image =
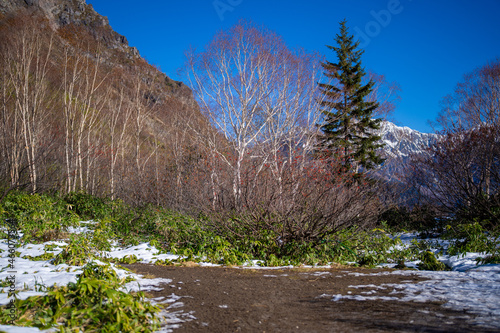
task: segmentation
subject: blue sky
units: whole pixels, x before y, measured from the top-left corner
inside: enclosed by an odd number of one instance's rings
[[[440,109],[440,101],[446,95],[451,93],[464,74],[500,56],[500,0],[283,0],[97,0],[86,0],[102,15],[107,16],[113,29],[127,38],[131,46],[136,46],[143,57],[174,79],[180,79],[176,72],[183,64],[185,51],[191,46],[200,48],[207,44],[217,31],[230,27],[241,18],[250,19],[255,23],[264,25],[282,36],[290,47],[302,47],[308,50],[322,52],[330,62],[336,61],[335,54],[324,45],[333,45],[341,19],[347,18],[351,33],[359,38],[365,51],[361,61],[366,68],[386,76],[387,80],[398,82],[402,88],[401,99],[393,116],[396,123],[426,132],[433,131],[426,121],[434,120]]]

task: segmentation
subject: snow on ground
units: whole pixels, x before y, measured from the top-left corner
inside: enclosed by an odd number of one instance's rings
[[[375,286],[350,286],[354,288],[369,288],[373,290],[363,291],[364,295],[320,295],[324,297],[331,296],[333,301],[339,301],[343,299],[368,300],[390,300],[424,302],[431,301],[442,301],[444,306],[459,311],[465,311],[477,315],[475,323],[500,329],[500,264],[477,265],[476,258],[484,257],[485,253],[469,253],[457,256],[441,255],[438,248],[431,248],[438,260],[442,261],[452,271],[413,271],[401,270],[379,273],[358,273],[348,272],[348,274],[357,276],[364,275],[398,274],[403,275],[417,275],[429,279],[416,284],[412,283]],[[417,239],[416,234],[402,234],[400,238],[404,247],[410,246],[412,240]],[[394,296],[390,297],[375,296],[380,288],[392,288]],[[450,241],[434,239],[430,242],[441,248],[448,248]],[[404,263],[411,268],[416,268],[419,261]],[[394,267],[396,264],[383,264],[378,267]]]
[[[399,270],[390,272],[374,273],[360,273],[344,272],[352,276],[368,275],[381,275],[385,274],[416,275],[429,279],[425,281],[417,283],[384,284],[378,286],[372,285],[353,285],[349,288],[362,289],[361,295],[340,295],[323,295],[319,297],[331,297],[332,301],[341,301],[346,299],[362,301],[366,300],[409,301],[419,302],[436,301],[441,301],[445,307],[460,311],[466,311],[477,316],[474,321],[479,324],[500,329],[500,265],[489,265],[464,271],[443,271],[439,272],[423,271],[405,271]],[[392,296],[377,296],[377,292],[383,289],[393,289]]]
[[[42,330],[39,329],[35,327],[23,327],[4,325],[0,325],[0,332],[11,333],[33,333],[42,332],[46,333],[50,332],[54,332],[58,331],[56,329]]]
[[[78,227],[68,227],[68,233],[78,234],[81,233],[92,232],[94,231],[87,226],[88,225],[93,225],[98,224],[98,222],[91,220],[87,221],[80,221],[80,226]]]
[[[5,281],[9,277],[15,276],[15,290],[19,291],[18,296],[21,300],[32,296],[45,294],[43,286],[66,285],[70,282],[76,282],[78,274],[82,273],[82,266],[69,266],[65,264],[53,265],[50,260],[40,261],[32,261],[21,257],[28,256],[34,257],[44,254],[44,247],[52,245],[57,245],[50,252],[57,255],[67,243],[63,242],[48,242],[41,244],[28,244],[16,249],[20,253],[15,259],[13,269],[9,268],[8,247],[7,241],[4,239],[0,241],[0,283]],[[164,304],[168,306],[158,315],[166,320],[167,325],[158,332],[170,332],[181,323],[193,319],[193,313],[182,311],[183,304],[177,295],[173,294],[169,297],[161,300],[150,300],[154,304]],[[121,279],[129,276],[135,280],[124,285],[124,289],[130,291],[137,291],[162,290],[161,285],[169,284],[173,280],[160,278],[151,279],[145,278],[141,275],[132,273],[111,264]],[[158,253],[156,249],[148,244],[142,244],[138,246],[125,249],[116,248],[103,254],[108,257],[121,258],[127,255],[134,254],[145,262],[155,262],[153,253]],[[22,328],[0,324],[0,331],[22,333],[39,332],[38,328]],[[7,305],[10,300],[8,296],[9,286],[1,284],[0,291],[0,305]],[[157,255],[156,259],[177,259],[179,256],[169,255]],[[86,233],[85,227],[77,231]],[[105,264],[98,260],[94,261],[99,264]],[[50,332],[55,330],[47,330],[43,332]]]
[[[364,300],[413,301],[417,302],[442,301],[446,307],[478,315],[475,321],[479,324],[500,328],[500,265],[489,265],[477,266],[475,259],[484,255],[480,253],[469,253],[464,256],[448,256],[440,255],[438,249],[431,249],[437,254],[438,258],[453,270],[441,272],[397,270],[378,273],[365,273],[343,272],[354,276],[366,274],[372,275],[389,274],[411,275],[416,274],[429,280],[417,283],[388,284],[379,286],[372,285],[368,286],[353,285],[352,288],[362,288],[360,295],[354,295],[350,292],[346,295],[322,295],[318,297],[328,297],[337,302],[347,299]],[[42,286],[63,285],[76,281],[76,277],[81,271],[81,266],[53,265],[50,260],[42,261],[32,261],[21,257],[26,256],[38,256],[46,252],[59,253],[66,244],[65,242],[48,242],[36,245],[28,244],[16,249],[20,254],[15,260],[13,271],[8,268],[8,251],[7,240],[0,240],[0,282],[4,282],[8,276],[15,275],[15,287],[19,292],[19,297],[24,299],[30,296],[44,294]],[[111,251],[103,253],[105,257],[120,258],[135,255],[140,262],[152,263],[158,260],[178,260],[179,256],[171,254],[160,254],[156,248],[148,243],[144,243],[126,248],[114,247]],[[158,332],[170,332],[183,322],[195,319],[194,314],[183,310],[183,304],[180,297],[172,293],[169,297],[150,300],[155,304],[168,304],[167,309],[160,314],[169,324]],[[113,266],[120,277],[132,276],[135,280],[124,285],[127,290],[157,290],[170,283],[170,279],[149,279]],[[1,325],[0,331],[25,333],[38,332],[37,328],[23,328]],[[291,268],[291,266],[281,267],[262,267],[262,261],[253,261],[241,268],[262,269],[276,269]],[[5,304],[9,301],[6,284],[0,286],[0,304]],[[402,247],[407,247],[416,236],[412,234],[404,234],[399,236],[403,243]],[[384,288],[392,288],[391,296],[377,296],[377,291]],[[90,231],[86,226],[71,230],[76,233]],[[435,241],[436,246],[445,246],[449,245],[444,241]],[[331,273],[318,271],[309,273],[320,276]],[[418,261],[405,263],[410,267],[416,267]],[[384,264],[380,267],[393,267],[395,264]],[[268,274],[271,279],[274,274]]]
[[[166,259],[171,260],[175,260],[179,259],[179,255],[167,254],[160,254],[158,249],[148,243],[143,243],[138,245],[125,248],[117,247],[108,252],[104,252],[104,255],[111,258],[116,258],[121,259],[127,256],[131,256],[135,255],[141,262],[146,263],[152,263],[158,260],[164,260]]]

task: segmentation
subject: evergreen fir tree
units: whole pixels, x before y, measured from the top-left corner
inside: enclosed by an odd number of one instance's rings
[[[319,125],[323,133],[320,137],[321,149],[330,153],[343,155],[345,160],[345,166],[358,174],[360,166],[364,170],[372,169],[384,161],[375,151],[383,146],[379,141],[381,137],[375,134],[375,130],[379,129],[381,120],[372,118],[374,111],[378,108],[378,103],[365,100],[373,88],[374,83],[371,79],[366,85],[362,83],[365,72],[361,65],[361,56],[364,51],[357,49],[359,41],[354,42],[354,36],[349,35],[345,19],[340,24],[340,33],[336,37],[337,46],[326,46],[337,53],[338,63],[326,62],[322,64],[326,77],[332,79],[330,83],[318,83],[324,98],[319,102],[321,111],[324,116],[323,122]]]

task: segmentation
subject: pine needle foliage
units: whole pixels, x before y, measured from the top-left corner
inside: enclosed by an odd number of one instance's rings
[[[372,169],[384,161],[377,154],[377,149],[383,147],[378,141],[382,138],[374,133],[380,128],[381,119],[372,119],[375,110],[380,106],[376,101],[369,101],[367,97],[373,89],[374,81],[370,80],[366,84],[362,83],[366,73],[361,63],[361,55],[365,51],[358,49],[359,41],[354,41],[354,36],[350,35],[344,19],[340,24],[340,32],[335,39],[337,46],[326,46],[331,50],[335,52],[338,59],[337,63],[327,61],[322,64],[325,75],[329,80],[324,83],[319,83],[319,87],[323,97],[319,103],[320,110],[324,116],[322,123],[318,124],[323,133],[320,137],[320,152],[342,156],[346,167],[356,173],[360,170]]]

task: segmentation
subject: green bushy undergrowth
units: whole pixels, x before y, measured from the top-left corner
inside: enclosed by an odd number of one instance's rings
[[[64,200],[67,204],[72,206],[75,213],[78,214],[81,219],[88,220],[99,220],[104,219],[112,215],[115,210],[120,210],[124,205],[122,201],[118,200],[113,201],[106,198],[102,198],[83,192],[73,192],[64,196]]]
[[[420,258],[421,262],[416,266],[421,270],[440,271],[446,270],[447,268],[444,263],[438,260],[437,259],[434,253],[430,251],[424,251],[420,256]]]
[[[54,265],[58,265],[64,263],[68,265],[77,266],[85,265],[88,262],[96,258],[96,252],[95,248],[91,244],[91,236],[86,234],[76,234],[70,236],[69,244],[65,247],[63,249],[59,254],[55,256],[53,263]]]
[[[456,225],[448,225],[443,237],[452,241],[448,249],[448,254],[454,255],[463,254],[467,252],[484,252],[494,254],[499,253],[500,239],[498,232],[485,230],[481,223],[476,220],[469,223],[463,223]]]
[[[361,265],[372,266],[396,256],[388,252],[390,248],[398,243],[379,231],[362,231],[355,229],[347,229],[318,242],[290,241],[283,245],[278,235],[268,230],[252,234],[244,238],[235,238],[233,233],[214,229],[204,222],[204,218],[194,218],[155,206],[132,207],[118,200],[114,201],[99,198],[80,192],[67,195],[63,198],[43,196],[44,200],[51,202],[51,207],[64,207],[65,211],[57,210],[73,218],[70,225],[77,225],[74,221],[92,219],[98,224],[93,225],[94,233],[87,235],[72,235],[67,246],[54,259],[54,263],[66,263],[70,265],[80,265],[96,257],[97,252],[110,249],[109,238],[118,239],[122,245],[136,245],[142,242],[151,242],[161,251],[181,255],[185,261],[192,260],[196,261],[203,260],[214,263],[232,265],[242,264],[250,260],[261,260],[262,264],[270,266],[307,264],[312,265],[333,262],[357,262]],[[40,202],[37,195],[33,196],[15,192],[12,202],[29,202],[32,211],[36,210],[36,203]],[[6,204],[7,208],[17,208],[5,215],[9,217],[21,217],[20,208]],[[20,225],[23,233],[35,223],[25,223]],[[33,241],[33,234],[28,232],[25,241]],[[55,234],[44,239],[53,241],[57,238]],[[245,229],[240,231],[235,223],[234,228],[237,233],[244,233]]]
[[[43,194],[35,194],[31,195],[23,192],[11,192],[4,199],[0,208],[0,217],[2,220],[7,219],[15,219],[18,223],[20,228],[23,233],[23,241],[27,242],[38,243],[60,238],[69,226],[76,226],[79,221],[79,216],[72,211],[71,206],[59,198],[50,196]]]
[[[98,211],[109,213],[101,218],[106,222],[100,222],[109,227],[110,232],[124,245],[136,245],[142,242],[150,242],[161,251],[181,255],[184,261],[198,261],[202,260],[218,264],[239,265],[252,260],[261,260],[263,265],[269,266],[309,264],[307,265],[326,264],[332,262],[356,262],[361,265],[372,266],[382,262],[415,259],[415,251],[396,251],[392,248],[401,242],[397,239],[393,239],[381,230],[363,231],[356,228],[347,229],[320,241],[313,242],[299,241],[280,242],[280,236],[267,229],[259,233],[253,233],[244,238],[234,237],[234,233],[245,234],[245,230],[239,229],[237,224],[232,226],[232,232],[212,228],[201,218],[194,218],[152,205],[135,208],[121,204],[117,205],[110,201],[106,203],[114,208],[107,207],[100,202]],[[77,200],[72,200],[76,211],[81,211],[77,204]],[[79,195],[80,204],[87,197]],[[92,207],[92,204],[84,203],[84,207]]]
[[[144,293],[131,293],[120,290],[124,283],[125,279],[119,279],[114,270],[108,266],[101,266],[94,263],[90,263],[83,267],[83,272],[79,275],[76,283],[70,283],[66,286],[46,287],[47,295],[30,297],[25,300],[16,299],[15,304],[18,317],[15,325],[26,326],[33,326],[43,329],[58,327],[60,332],[72,332],[76,331],[95,332],[153,332],[159,327],[159,323],[155,316],[161,309],[145,301]],[[1,324],[7,324],[11,320],[9,308],[4,306],[0,320]]]
[[[392,262],[404,267],[404,262],[422,259],[425,252],[433,244],[415,243],[409,248],[397,247],[402,244],[398,238],[390,237],[388,231],[401,230],[392,224],[411,218],[409,226],[427,231],[431,230],[431,211],[425,207],[411,212],[401,211],[386,212],[386,217],[392,218],[389,222],[381,223],[381,228],[370,230],[361,230],[355,227],[345,229],[319,240],[311,241],[289,240],[284,244],[279,235],[269,230],[249,232],[236,223],[230,225],[231,231],[213,227],[202,217],[195,218],[152,205],[132,207],[119,200],[102,199],[83,193],[72,193],[63,197],[52,197],[44,195],[30,195],[16,192],[9,195],[3,204],[2,217],[19,219],[25,241],[38,242],[45,240],[53,240],[62,235],[64,228],[70,225],[76,225],[76,221],[93,219],[96,224],[87,224],[95,231],[90,235],[71,236],[67,247],[54,259],[56,263],[81,264],[92,259],[101,251],[110,250],[110,239],[118,240],[122,245],[136,245],[142,242],[149,242],[162,252],[169,252],[183,256],[179,261],[206,261],[219,264],[238,265],[251,260],[259,260],[266,266],[339,263],[355,263],[362,266],[372,267],[384,262]],[[484,261],[494,262],[498,256],[498,237],[492,241],[492,233],[486,233],[481,224],[456,224],[449,228],[443,237],[453,239],[448,254],[459,254],[467,251],[486,252],[490,254]],[[424,225],[417,222],[418,218],[424,219]],[[234,237],[236,233],[247,237]]]
[[[213,263],[233,265],[242,264],[250,260],[261,260],[264,265],[275,266],[279,265],[324,264],[331,262],[357,262],[361,265],[372,266],[382,262],[412,259],[416,255],[411,251],[394,251],[393,246],[398,245],[399,240],[390,238],[382,231],[362,231],[355,228],[347,229],[316,242],[296,241],[280,242],[280,236],[268,230],[250,234],[236,224],[232,225],[232,232],[212,228],[203,218],[195,218],[180,214],[163,208],[150,205],[142,207],[131,207],[120,202],[98,199],[83,193],[77,193],[66,196],[65,200],[72,205],[74,210],[87,218],[100,219],[102,224],[109,226],[109,231],[124,245],[136,245],[142,242],[150,242],[163,252],[169,252],[183,256],[183,260],[205,260]],[[248,235],[244,238],[233,237],[235,233]]]
[[[416,206],[412,209],[405,207],[391,207],[382,212],[379,217],[379,223],[383,223],[387,228],[394,232],[411,231],[415,231],[429,233],[441,230],[443,226],[444,221],[438,218],[432,208],[423,204],[422,206]]]

